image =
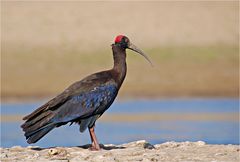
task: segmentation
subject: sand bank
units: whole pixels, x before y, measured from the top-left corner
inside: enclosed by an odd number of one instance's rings
[[[94,161],[102,162],[106,161],[129,162],[142,161],[146,162],[151,161],[173,161],[171,162],[178,161],[200,161],[204,162],[209,161],[227,161],[236,162],[240,160],[239,153],[239,145],[213,145],[207,144],[203,141],[193,142],[168,142],[160,144],[153,145],[143,140],[124,144],[118,145],[109,144],[101,145],[101,151],[91,151],[88,149],[90,145],[79,146],[73,147],[61,147],[45,148],[41,148],[37,146],[32,146],[24,147],[16,146],[9,148],[1,148],[1,161],[22,161],[26,162],[33,161],[40,161],[71,162]]]

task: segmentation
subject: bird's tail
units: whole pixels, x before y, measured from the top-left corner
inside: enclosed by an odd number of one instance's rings
[[[30,143],[34,143],[41,139],[41,138],[54,128],[56,126],[53,124],[49,124],[51,125],[48,125],[35,131],[36,132],[30,132],[30,135],[29,133],[28,137],[25,135],[28,139],[27,141],[30,145]]]
[[[21,125],[22,128],[25,133],[26,134],[24,134],[26,138],[28,143],[34,143],[38,141],[39,140],[50,131],[57,126],[56,123],[52,122],[53,113],[50,112],[50,111],[46,111],[39,114],[33,118],[29,118],[23,125]]]

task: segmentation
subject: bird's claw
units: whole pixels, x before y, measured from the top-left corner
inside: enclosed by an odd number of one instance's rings
[[[97,151],[101,150],[100,146],[99,148],[95,147],[94,148],[93,146],[88,149],[91,151]]]

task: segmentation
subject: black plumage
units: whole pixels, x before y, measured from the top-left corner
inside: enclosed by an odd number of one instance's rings
[[[30,114],[24,117],[25,123],[21,126],[24,132],[28,143],[35,143],[50,131],[56,127],[64,125],[68,123],[72,123],[77,122],[80,126],[80,132],[85,131],[88,127],[92,143],[92,150],[99,150],[100,148],[96,136],[94,132],[94,128],[96,120],[108,109],[115,99],[122,84],[126,75],[127,68],[126,63],[126,48],[134,50],[142,55],[150,62],[144,53],[131,43],[126,36],[120,35],[116,37],[115,42],[112,46],[114,60],[114,64],[113,68],[109,70],[96,73],[88,76],[82,80],[75,83],[70,86],[64,91],[60,94],[43,105]]]

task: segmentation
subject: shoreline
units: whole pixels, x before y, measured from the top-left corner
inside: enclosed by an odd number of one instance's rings
[[[207,144],[203,141],[193,142],[176,142],[172,141],[153,145],[149,143],[144,140],[139,140],[141,141],[137,141],[119,145],[107,144],[101,144],[101,151],[89,151],[90,144],[86,145],[73,147],[63,147],[41,148],[37,146],[30,146],[26,147],[16,146],[9,148],[1,148],[1,161],[5,162],[12,161],[22,161],[26,162],[35,161],[46,161],[44,162],[53,161],[76,162],[87,161],[97,161],[101,162],[106,161],[123,161],[127,162],[140,161],[170,161],[174,162],[181,161],[227,161],[236,162],[240,160],[239,153],[239,145],[217,145]]]
[[[208,98],[215,99],[236,99],[240,96],[225,96],[219,95],[211,96],[207,95],[195,96],[179,96],[175,95],[169,96],[161,96],[156,95],[150,96],[138,96],[127,95],[123,96],[120,96],[116,98],[116,101],[120,101],[120,102],[124,101],[137,100],[156,100],[175,99],[179,99],[177,100],[186,99],[210,99]],[[31,97],[27,96],[19,97],[1,97],[1,103],[12,104],[16,103],[16,104],[24,102],[25,103],[32,103],[41,101],[46,102],[51,99],[55,97],[54,95],[49,95],[51,96],[37,97]]]

